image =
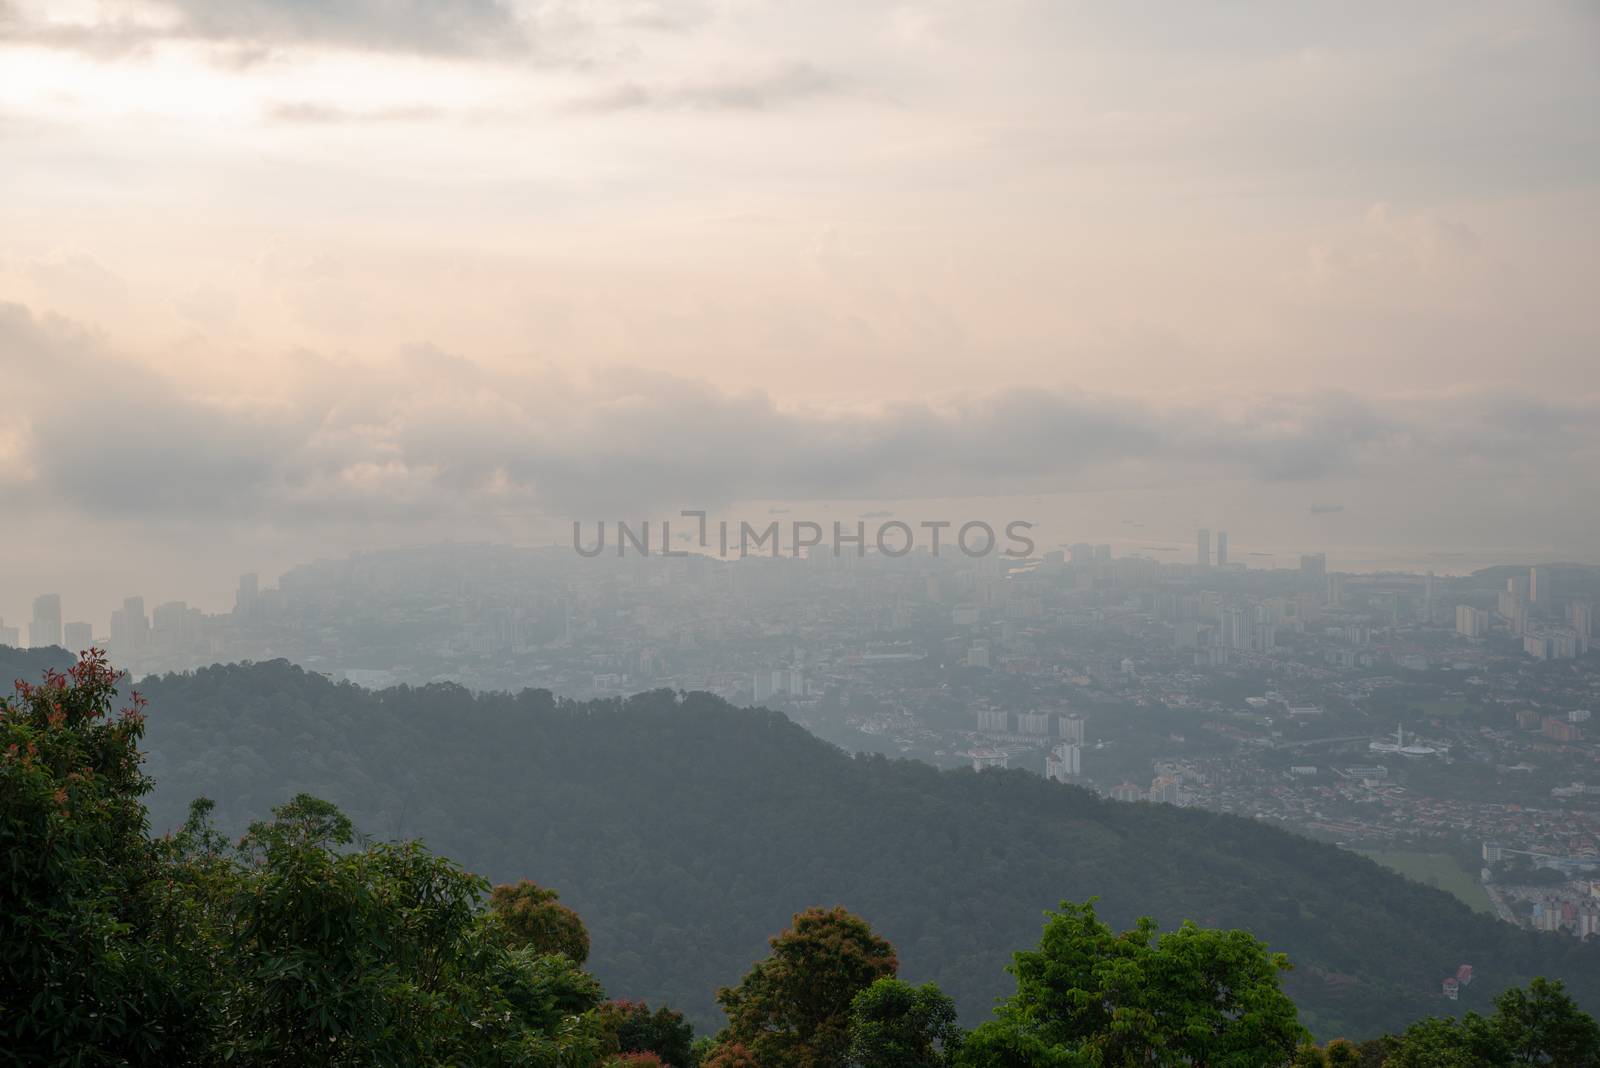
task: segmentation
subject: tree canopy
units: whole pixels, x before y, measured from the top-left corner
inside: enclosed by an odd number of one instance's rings
[[[962,1034],[953,1000],[932,982],[914,986],[897,977],[900,954],[863,919],[841,906],[801,910],[738,984],[717,992],[728,1022],[715,1039],[695,1041],[688,1021],[675,1009],[607,998],[600,981],[582,968],[589,941],[585,923],[548,888],[526,880],[496,886],[413,840],[365,838],[339,806],[301,791],[232,838],[219,829],[214,803],[198,799],[173,834],[148,834],[139,746],[146,721],[139,698],[118,702],[120,681],[103,657],[93,654],[0,704],[0,1065],[320,1066],[433,1064],[570,1068],[1058,1068],[1182,1065],[1216,1068],[1474,1068],[1525,1065],[1600,1068],[1600,1028],[1553,979],[1501,991],[1491,1014],[1424,1020],[1383,1041],[1312,1047],[1280,982],[1289,962],[1245,931],[1185,924],[1163,934],[1148,917],[1119,934],[1099,919],[1093,900],[1050,913],[1037,947],[1013,955],[1015,990],[975,1032]]]
[[[1010,988],[1003,969],[1013,949],[1037,941],[1039,915],[1059,901],[1098,898],[1098,915],[1121,930],[1144,915],[1248,932],[1296,962],[1280,980],[1317,1036],[1372,1037],[1441,1010],[1440,980],[1470,962],[1478,976],[1453,1008],[1488,1013],[1494,993],[1543,975],[1562,979],[1582,1008],[1600,1009],[1600,946],[1517,929],[1347,851],[1237,817],[1165,805],[1113,803],[1025,772],[940,771],[919,762],[848,756],[772,711],[738,708],[710,695],[652,692],[624,700],[567,702],[540,691],[478,695],[450,684],[369,692],[274,661],[148,679],[152,826],[175,829],[196,794],[216,798],[216,823],[232,835],[302,789],[335,803],[366,831],[388,838],[417,838],[499,884],[534,878],[582,916],[592,942],[586,966],[611,989],[679,1009],[703,1032],[722,1025],[714,992],[765,952],[774,921],[819,902],[847,906],[897,946],[901,978],[935,982],[955,999],[966,1026],[975,1026]]]
[[[764,1068],[843,1068],[848,1062],[852,1003],[857,995],[882,977],[894,975],[899,965],[893,947],[858,917],[839,907],[829,909],[813,908],[796,915],[790,928],[771,939],[771,955],[754,965],[738,986],[719,990],[718,997],[729,1023],[720,1040],[747,1047]]]
[[[1288,969],[1288,961],[1242,931],[1208,930],[1187,922],[1178,930],[1157,937],[1155,923],[1146,917],[1120,935],[1098,919],[1092,903],[1066,903],[1048,918],[1038,950],[1016,953],[1011,969],[1018,990],[997,1009],[996,1019],[978,1027],[967,1039],[959,1063],[974,1068],[1068,1065],[1205,1065],[1235,1068],[1274,1068],[1285,1064],[1309,1036],[1299,1024],[1295,1004],[1279,989],[1278,974]]]

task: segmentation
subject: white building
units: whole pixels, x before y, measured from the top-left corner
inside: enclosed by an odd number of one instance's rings
[[[1048,735],[1050,716],[1045,712],[1035,712],[1033,713],[1019,713],[1017,717],[1018,723],[1018,733],[1032,735]]]
[[[996,709],[978,709],[976,713],[979,731],[1005,734],[1010,733],[1010,714],[1004,710]]]
[[[1081,745],[1070,743],[1060,743],[1053,747],[1046,759],[1046,778],[1058,782],[1067,782],[1081,774]]]
[[[1456,607],[1456,631],[1459,636],[1471,639],[1479,639],[1487,636],[1489,624],[1487,611],[1463,604]]]

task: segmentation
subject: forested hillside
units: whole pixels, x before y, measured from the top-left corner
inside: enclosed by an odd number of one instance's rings
[[[481,697],[451,686],[369,692],[277,662],[222,667],[146,681],[154,831],[179,825],[191,797],[214,797],[219,825],[233,833],[300,791],[328,798],[377,837],[415,837],[497,882],[529,878],[556,889],[590,923],[596,976],[615,994],[681,1006],[704,1028],[720,1022],[712,992],[760,956],[779,919],[812,905],[842,905],[865,917],[898,947],[907,979],[936,981],[956,999],[965,1020],[979,1021],[1010,984],[1002,969],[1011,950],[1036,938],[1041,913],[1064,899],[1100,898],[1102,915],[1122,926],[1141,914],[1251,930],[1296,965],[1286,984],[1309,1027],[1323,1036],[1398,1030],[1425,1014],[1486,1005],[1494,992],[1539,974],[1564,979],[1584,1006],[1600,1005],[1600,947],[1519,930],[1476,915],[1442,892],[1410,883],[1348,852],[1232,817],[1162,806],[1117,804],[1022,773],[943,772],[915,763],[849,757],[768,711],[738,709],[708,695],[643,694],[626,701],[568,703],[540,691]],[[1439,980],[1471,962],[1478,978],[1457,1006],[1439,998]]]

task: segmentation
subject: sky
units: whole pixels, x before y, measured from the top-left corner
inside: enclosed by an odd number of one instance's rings
[[[236,575],[363,548],[448,538],[541,541],[566,523],[778,501],[817,511],[932,499],[965,516],[1032,507],[1074,541],[1132,524],[1178,538],[1199,524],[1232,529],[1236,544],[1439,547],[1600,559],[1600,8],[1591,3],[1244,4],[686,0],[0,0],[0,516],[0,618],[24,622],[34,593],[61,590],[69,616],[98,624],[126,592],[223,608]]]

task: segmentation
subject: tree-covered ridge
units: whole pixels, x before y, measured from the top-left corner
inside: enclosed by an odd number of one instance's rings
[[[1038,948],[1013,955],[1014,993],[972,1034],[957,1026],[955,1004],[935,985],[902,982],[896,948],[862,919],[839,907],[800,911],[737,985],[718,991],[727,1026],[697,1043],[680,1013],[631,1001],[606,1001],[600,982],[581,968],[591,943],[584,923],[552,890],[526,880],[495,887],[416,842],[359,840],[351,818],[327,801],[300,793],[234,840],[215,829],[212,802],[197,799],[179,831],[152,839],[142,801],[151,784],[140,768],[145,702],[135,694],[116,712],[119,678],[95,653],[65,673],[51,672],[0,705],[0,955],[0,1062],[21,1065],[327,1066],[408,1065],[510,1065],[584,1068],[1104,1068],[1133,1065],[1301,1068],[1387,1063],[1395,1067],[1600,1066],[1600,1026],[1573,1003],[1560,983],[1541,979],[1498,996],[1493,1016],[1424,1020],[1397,1038],[1313,1047],[1278,979],[1290,962],[1245,932],[1183,927],[1163,935],[1147,917],[1118,935],[1086,904],[1063,903],[1047,920]]]
[[[775,920],[821,902],[865,916],[897,949],[902,972],[914,984],[934,980],[975,1024],[1008,988],[1002,969],[1014,947],[1035,941],[1039,914],[1059,901],[1097,898],[1106,921],[1127,928],[1144,914],[1246,931],[1296,962],[1284,982],[1317,1035],[1375,1035],[1440,1011],[1439,980],[1470,962],[1478,975],[1459,1006],[1488,1012],[1493,994],[1542,974],[1562,978],[1585,1006],[1600,1005],[1600,948],[1504,926],[1347,852],[1237,818],[1167,806],[1117,804],[1022,773],[942,772],[917,763],[849,757],[771,712],[736,708],[705,694],[647,693],[625,701],[564,702],[542,691],[477,696],[452,685],[370,692],[277,663],[227,666],[148,681],[154,825],[176,827],[194,795],[215,797],[218,824],[235,832],[298,791],[327,797],[380,838],[418,838],[499,883],[535,878],[586,919],[593,944],[589,965],[610,990],[683,1009],[702,1029],[719,1025],[714,992],[759,956]]]

